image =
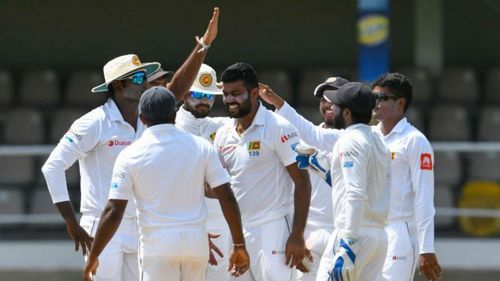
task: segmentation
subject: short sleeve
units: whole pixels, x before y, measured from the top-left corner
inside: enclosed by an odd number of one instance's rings
[[[298,131],[292,124],[287,121],[283,119],[279,123],[277,130],[274,131],[279,134],[275,134],[275,150],[281,162],[284,166],[288,166],[296,162],[296,158],[297,154],[294,150],[294,148],[300,141],[300,137]]]
[[[133,179],[128,166],[124,152],[125,152],[125,149],[118,157],[114,165],[112,179],[110,188],[109,199],[133,200],[134,196],[133,191]]]

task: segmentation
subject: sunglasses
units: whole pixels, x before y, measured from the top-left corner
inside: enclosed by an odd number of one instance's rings
[[[137,72],[133,74],[130,76],[126,77],[120,80],[125,80],[130,79],[133,84],[138,85],[143,85],[146,80],[146,76],[145,72],[144,72],[140,71],[142,72]]]
[[[194,91],[191,91],[190,93],[192,98],[197,99],[206,99],[210,100],[214,99],[214,95],[206,93]]]
[[[376,100],[379,101],[387,101],[389,99],[396,99],[397,97],[395,95],[383,93],[379,93],[375,92],[374,95]]]

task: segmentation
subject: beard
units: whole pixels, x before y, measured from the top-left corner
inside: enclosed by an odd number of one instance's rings
[[[338,115],[337,113],[334,117],[333,124],[335,129],[345,129],[345,123],[346,123],[342,115],[343,111],[343,108]]]
[[[248,98],[240,104],[237,103],[225,104],[229,117],[234,118],[242,118],[248,115],[251,111],[252,107],[250,98]],[[238,111],[236,112],[231,112],[229,108],[230,105],[237,105],[238,107]]]
[[[324,125],[327,128],[335,128],[335,120],[333,119],[323,119]]]
[[[211,106],[207,104],[199,104],[195,106],[188,104],[190,103],[185,103],[185,109],[191,113],[195,118],[204,118],[208,116],[210,112]]]

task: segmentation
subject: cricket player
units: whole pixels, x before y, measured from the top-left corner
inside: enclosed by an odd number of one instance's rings
[[[160,67],[158,70],[148,77],[148,88],[150,88],[156,86],[160,86],[167,87],[168,83],[172,80],[173,76],[175,73],[172,71],[166,71],[164,70]]]
[[[184,97],[184,103],[177,112],[176,119],[176,126],[185,131],[194,135],[199,136],[213,143],[217,130],[225,124],[227,124],[231,119],[227,117],[207,117],[211,109],[217,96],[222,96],[222,91],[217,85],[217,78],[216,71],[211,67],[203,63],[189,92]],[[231,247],[231,242],[228,225],[224,219],[220,205],[214,193],[207,190],[208,196],[205,201],[208,210],[207,229],[216,248],[211,248],[210,257],[212,262],[207,268],[207,272],[205,278],[206,281],[214,281],[229,280],[229,275],[227,270],[228,264],[228,257]]]
[[[284,117],[294,125],[298,130],[301,137],[302,141],[323,151],[331,151],[340,134],[340,130],[334,129],[334,117],[332,109],[332,105],[324,96],[323,92],[328,91],[336,92],[343,85],[349,81],[340,77],[330,77],[323,83],[317,86],[313,94],[320,99],[319,109],[324,121],[323,123],[317,126],[304,118],[300,115],[287,103],[268,86],[264,84],[260,83],[260,96],[268,103],[272,105],[276,108],[275,112]],[[311,194],[311,200],[305,234],[306,247],[310,250],[312,258],[308,272],[299,272],[297,275],[297,280],[304,281],[315,281],[320,259],[326,247],[331,234],[333,230],[333,212],[332,207],[331,186],[326,183],[323,177],[318,176],[316,173],[310,173],[311,185],[312,189]],[[325,165],[326,169],[330,168]]]
[[[124,214],[128,201],[134,200],[137,206],[139,233],[140,231],[140,257],[142,273],[141,280],[148,281],[164,280],[169,281],[204,281],[208,258],[208,247],[205,223],[207,213],[204,201],[205,194],[204,181],[208,182],[216,194],[230,228],[234,243],[228,269],[237,277],[248,269],[249,261],[242,230],[240,214],[236,200],[229,184],[230,178],[226,170],[222,167],[216,151],[210,143],[202,138],[187,133],[175,127],[176,99],[168,89],[163,87],[153,87],[145,92],[140,99],[140,118],[147,128],[140,139],[122,151],[115,162],[109,199],[104,210],[84,272],[84,280],[91,280],[90,274],[98,268],[98,257],[117,229]]]
[[[434,245],[434,220],[435,210],[433,201],[434,189],[434,156],[432,148],[427,138],[407,121],[405,114],[411,103],[413,95],[411,83],[400,73],[386,73],[379,78],[371,85],[377,101],[373,113],[373,117],[380,122],[373,130],[381,136],[391,152],[392,188],[388,224],[385,229],[389,240],[388,249],[383,271],[385,280],[396,281],[409,281],[413,280],[417,264],[420,263],[420,272],[424,274],[428,280],[438,280],[442,275],[442,270],[436,257]]]
[[[81,247],[84,255],[88,252],[108,196],[114,162],[119,153],[141,135],[144,127],[138,116],[137,110],[140,96],[147,87],[146,77],[159,70],[159,63],[141,63],[137,55],[124,55],[109,61],[104,67],[105,83],[92,89],[93,93],[106,93],[110,97],[105,104],[93,110],[76,120],[52,152],[42,168],[52,199],[65,221],[68,233],[75,243],[75,252]],[[137,252],[138,238],[135,207],[131,202],[126,210],[123,221],[114,237],[100,256],[100,266],[94,278],[98,281],[115,281],[139,280]],[[206,55],[208,47],[216,37],[219,11],[215,8],[207,30],[183,65],[178,70],[167,87],[176,94],[178,100],[189,89]],[[82,217],[79,225],[69,198],[65,176],[65,171],[78,159],[81,178],[81,207]]]
[[[300,266],[306,252],[303,235],[310,201],[310,184],[307,171],[298,169],[293,148],[300,140],[297,130],[285,119],[264,108],[258,100],[259,92],[257,75],[252,66],[246,63],[237,63],[228,67],[222,75],[224,102],[230,117],[235,118],[233,122],[220,128],[217,132],[214,143],[225,166],[231,177],[231,184],[241,210],[245,237],[252,264],[249,271],[236,280],[273,281],[292,280],[295,271],[291,267]],[[293,223],[288,217],[293,204],[294,212]]]
[[[345,130],[333,147],[331,171],[334,230],[320,263],[316,281],[339,280],[375,281],[382,280],[382,271],[387,249],[387,236],[384,230],[389,209],[390,191],[390,154],[379,135],[371,130],[369,124],[375,103],[375,97],[369,87],[359,82],[351,82],[340,87],[336,93],[325,93],[325,97],[331,101],[335,117],[335,124],[336,128]]]

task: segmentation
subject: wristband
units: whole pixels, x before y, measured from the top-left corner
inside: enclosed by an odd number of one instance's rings
[[[199,36],[195,36],[195,40],[203,47],[197,52],[199,53],[209,49],[211,45],[204,42],[203,41]]]
[[[238,244],[233,244],[233,247],[244,247],[245,245],[245,243],[242,243]]]

